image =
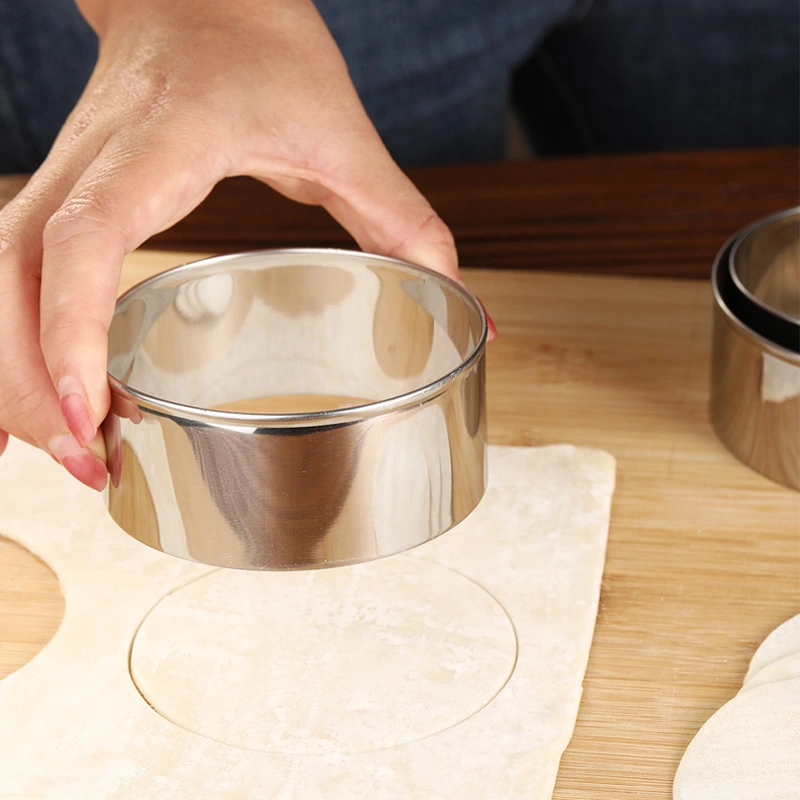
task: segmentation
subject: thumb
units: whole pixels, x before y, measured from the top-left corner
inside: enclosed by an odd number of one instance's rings
[[[349,126],[327,141],[324,161],[310,181],[271,173],[258,175],[261,180],[292,199],[320,204],[350,233],[363,250],[401,259],[427,267],[462,283],[456,249],[452,232],[408,177],[395,162],[362,111],[349,121]]]

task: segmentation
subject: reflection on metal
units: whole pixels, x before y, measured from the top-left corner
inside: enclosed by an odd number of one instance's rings
[[[108,497],[110,513],[123,529],[146,544],[169,553],[208,564],[251,569],[290,569],[334,566],[391,555],[440,535],[466,517],[481,499],[485,485],[486,424],[484,365],[486,320],[478,302],[460,286],[432,272],[391,259],[343,251],[284,250],[215,258],[176,268],[136,287],[120,299],[110,333],[109,368],[113,407],[104,425],[111,476]],[[346,409],[332,401],[325,410],[275,414],[220,411],[216,407],[252,398],[303,395],[346,396],[365,399]]]
[[[717,256],[712,275],[712,284],[715,298],[710,413],[712,425],[723,443],[742,461],[768,477],[789,487],[800,490],[800,210],[794,209],[762,220],[732,238]]]

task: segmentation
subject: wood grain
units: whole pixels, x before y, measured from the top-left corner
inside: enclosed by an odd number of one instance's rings
[[[505,273],[502,280],[486,271],[469,275],[469,282],[494,312],[501,336],[489,352],[488,375],[490,438],[495,443],[535,445],[558,441],[602,447],[618,458],[618,479],[598,623],[575,735],[562,763],[555,798],[669,798],[672,777],[685,747],[706,718],[738,690],[754,647],[778,624],[800,610],[800,496],[754,473],[735,460],[715,438],[707,418],[710,342],[711,300],[707,284],[673,281]]]
[[[43,562],[17,543],[0,536],[0,679],[14,672],[33,658],[53,636],[63,616],[64,604],[56,576]]]
[[[795,150],[762,151],[564,160],[422,170],[413,175],[457,233],[463,262],[507,269],[468,269],[466,281],[488,306],[501,334],[488,354],[489,435],[492,443],[533,445],[563,441],[605,448],[618,458],[618,477],[600,611],[575,734],[564,756],[554,796],[558,800],[667,800],[678,759],[702,722],[738,689],[752,651],[770,630],[800,609],[800,496],[757,475],[736,461],[715,438],[707,419],[711,302],[708,282],[557,274],[543,270],[707,277],[715,250],[735,229],[767,212],[798,203],[798,156]],[[344,236],[320,210],[295,206],[242,178],[222,184],[199,210],[155,243],[210,252],[262,246],[344,244]],[[150,252],[134,254],[126,262],[121,288],[191,256]],[[57,602],[57,588],[30,578]]]
[[[463,265],[472,266],[660,276],[707,278],[714,255],[729,235],[762,215],[800,203],[800,156],[797,148],[543,159],[495,164],[433,167],[410,170],[409,175],[453,230]],[[323,210],[290,202],[249,177],[222,181],[196,211],[167,231],[152,238],[145,246],[164,249],[221,252],[284,246],[353,246],[351,239]],[[20,180],[0,177],[0,202]]]
[[[618,459],[618,477],[600,609],[575,735],[564,756],[554,797],[558,800],[670,798],[672,777],[685,747],[708,716],[737,691],[754,648],[773,627],[800,610],[800,496],[752,472],[729,454],[714,436],[707,418],[711,317],[711,290],[705,282],[469,269],[466,282],[486,302],[501,335],[488,351],[489,436],[492,443],[534,445],[564,442],[607,449]],[[128,258],[122,282],[127,286],[164,267],[169,255],[140,253]]]

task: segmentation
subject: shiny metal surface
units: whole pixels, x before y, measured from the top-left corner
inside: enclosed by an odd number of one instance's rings
[[[734,282],[743,294],[766,310],[800,326],[800,207],[778,213],[755,223],[738,236],[731,249],[730,264]]]
[[[487,322],[479,303],[463,287],[435,273],[392,259],[334,250],[282,250],[213,258],[180,267],[138,285],[119,300],[109,335],[109,375],[113,407],[104,425],[111,477],[107,500],[111,515],[128,534],[163,552],[208,564],[249,569],[297,569],[342,565],[395,554],[438,536],[465,518],[479,502],[485,489],[486,431],[484,362]],[[367,405],[307,413],[259,414],[212,410],[216,406],[252,398],[281,395],[333,395],[366,398]]]
[[[760,237],[757,247],[741,247],[744,237],[755,229],[751,228],[731,239],[719,253],[711,273],[715,304],[714,309],[710,409],[711,423],[718,436],[733,454],[750,467],[779,483],[800,491],[800,338],[793,333],[792,320],[766,317],[764,305],[784,311],[792,307],[791,280],[785,283],[781,277],[768,280],[769,291],[762,291],[765,284],[757,277],[771,275],[777,255],[784,259],[795,250],[791,239],[783,240],[779,247],[766,246],[778,238]],[[800,259],[793,263],[779,262],[780,275],[800,269]],[[761,301],[758,307],[751,305],[752,298],[745,296],[742,280]],[[733,258],[738,253],[740,283],[734,281]],[[778,215],[782,221],[788,215]]]

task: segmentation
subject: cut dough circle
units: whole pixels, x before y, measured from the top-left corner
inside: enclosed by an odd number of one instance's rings
[[[144,698],[159,714],[188,730],[229,745],[260,751],[304,755],[367,752],[393,747],[432,735],[467,719],[491,701],[506,683],[514,668],[517,644],[514,629],[502,606],[479,585],[455,571],[417,557],[401,556],[386,560],[332,570],[284,573],[265,573],[218,570],[179,589],[160,601],[142,622],[131,649],[131,676]]]
[[[800,791],[800,678],[762,685],[742,692],[717,711],[702,727],[689,746],[680,764],[673,785],[673,800],[799,800]]]
[[[768,635],[757,649],[752,658],[744,680],[745,685],[762,668],[791,654],[800,651],[800,614],[792,617],[775,629]]]
[[[752,675],[744,684],[740,691],[746,691],[764,684],[797,678],[800,678],[800,651],[786,656],[770,663],[765,666]]]

